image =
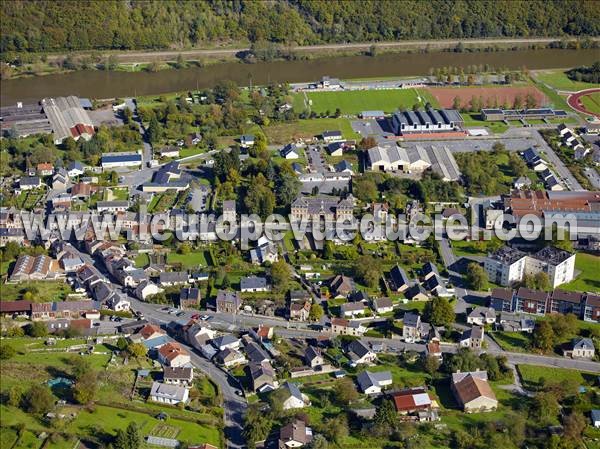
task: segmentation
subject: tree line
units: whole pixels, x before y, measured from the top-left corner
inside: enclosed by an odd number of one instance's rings
[[[0,41],[0,52],[8,59],[11,53],[91,50],[180,48],[227,42],[266,42],[307,45],[321,43],[336,43],[392,40],[535,36],[596,36],[600,34],[600,13],[594,2],[583,0],[496,0],[461,0],[450,2],[435,0],[427,2],[391,0],[386,2],[337,0],[325,2],[306,0],[283,0],[276,2],[260,2],[244,0],[125,2],[118,0],[95,1],[75,0],[1,2],[3,31]]]

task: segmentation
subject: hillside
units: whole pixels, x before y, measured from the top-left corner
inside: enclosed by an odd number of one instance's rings
[[[600,10],[594,0],[544,0],[538,1],[496,0],[492,1],[462,0],[452,3],[444,0],[420,1],[326,1],[309,0],[249,1],[245,0],[169,1],[107,0],[103,1],[63,0],[51,1],[16,0],[1,2],[1,24],[0,51],[6,59],[13,52],[43,52],[89,50],[172,49],[263,41],[303,45],[330,43],[417,39],[550,36],[600,36]]]

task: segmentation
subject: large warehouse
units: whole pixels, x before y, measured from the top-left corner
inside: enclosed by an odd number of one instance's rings
[[[444,132],[453,131],[460,127],[464,121],[458,111],[445,109],[441,110],[428,109],[420,111],[400,111],[393,114],[392,119],[392,126],[393,132],[397,135],[401,135],[409,133],[417,133]]]
[[[47,116],[53,131],[55,144],[60,144],[68,137],[72,137],[76,140],[82,138],[85,140],[89,140],[95,132],[93,123],[88,114],[81,105],[79,98],[75,96],[68,97],[46,98],[42,100],[42,105],[44,112]]]

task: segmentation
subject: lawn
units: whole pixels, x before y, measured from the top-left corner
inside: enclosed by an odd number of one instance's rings
[[[588,253],[577,253],[575,265],[575,269],[581,271],[577,278],[571,282],[560,286],[560,289],[574,291],[583,291],[600,292],[600,278],[598,274],[600,270],[600,256],[596,256]]]
[[[597,375],[569,369],[544,367],[529,365],[518,365],[518,370],[521,376],[523,385],[526,389],[534,390],[541,387],[541,379],[558,383],[570,380],[574,381],[580,385],[595,381]]]
[[[198,250],[188,253],[190,254],[169,253],[167,257],[167,263],[172,264],[182,264],[183,267],[188,268],[200,266],[205,267],[209,265],[206,259],[204,250]]]
[[[581,96],[581,100],[585,108],[589,111],[600,115],[600,92],[595,92],[582,97]]]
[[[69,285],[61,281],[30,281],[26,283],[12,284],[6,283],[1,285],[2,294],[0,296],[0,300],[7,301],[22,299],[26,289],[30,289],[34,288],[38,291],[32,295],[31,301],[40,303],[44,302],[61,301],[65,299],[68,294],[73,292]]]
[[[180,151],[180,158],[183,158],[203,153],[205,149],[196,147],[191,147],[189,148],[182,148]]]
[[[345,139],[360,139],[359,135],[353,131],[349,120],[345,118],[321,118],[317,119],[310,119],[300,120],[290,123],[282,123],[269,126],[264,128],[263,131],[267,137],[270,144],[277,144],[284,145],[294,140],[303,139],[311,139],[316,136],[327,130],[340,130]]]
[[[464,121],[464,126],[468,128],[487,128],[491,131],[496,134],[501,134],[505,132],[509,127],[502,122],[490,121],[485,121],[481,119],[481,115],[478,113],[460,113]]]
[[[343,114],[349,114],[356,115],[365,110],[382,110],[387,113],[393,112],[399,109],[411,109],[413,105],[418,104],[423,108],[428,101],[435,107],[439,105],[430,93],[424,90],[416,89],[388,89],[384,90],[365,90],[318,92],[310,92],[306,94],[311,102],[311,111],[318,113],[322,113],[328,111],[332,114],[338,107]],[[295,100],[294,105],[297,106],[299,102]],[[304,108],[297,111],[301,112]]]
[[[580,82],[569,79],[567,75],[562,71],[541,71],[534,74],[535,78],[541,82],[546,84],[558,90],[571,91],[577,91],[592,88],[599,86],[592,83]]]
[[[500,345],[503,350],[514,352],[528,352],[528,349],[531,343],[531,338],[528,334],[519,332],[504,332],[498,331],[491,334],[493,339]]]
[[[149,258],[148,254],[144,253],[140,253],[135,257],[134,262],[135,266],[139,268],[143,268],[149,264]]]

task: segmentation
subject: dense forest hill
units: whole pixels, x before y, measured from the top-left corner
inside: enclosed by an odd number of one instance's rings
[[[182,48],[228,43],[246,43],[266,41],[301,45],[391,40],[497,37],[579,36],[600,36],[600,9],[596,0],[439,0],[358,0],[281,0],[277,1],[223,0],[192,1],[182,0],[161,1],[135,0],[11,0],[1,2],[1,23],[0,52],[38,52],[117,49],[145,49]]]

